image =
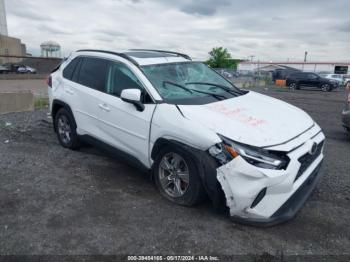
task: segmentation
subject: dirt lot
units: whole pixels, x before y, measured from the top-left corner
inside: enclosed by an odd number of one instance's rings
[[[174,205],[160,196],[147,175],[111,157],[96,149],[87,147],[75,152],[66,150],[59,146],[45,110],[37,111],[33,113],[11,114],[0,117],[0,254],[174,254],[261,254],[265,252],[274,255],[282,253],[288,255],[331,255],[350,254],[350,138],[341,127],[340,115],[345,99],[345,93],[341,91],[326,93],[302,90],[294,92],[262,89],[257,91],[282,99],[306,110],[322,127],[327,137],[323,169],[324,175],[319,186],[294,220],[282,225],[264,229],[239,225],[213,211],[209,202],[193,208],[187,208]],[[6,126],[6,122],[12,122],[11,126]]]

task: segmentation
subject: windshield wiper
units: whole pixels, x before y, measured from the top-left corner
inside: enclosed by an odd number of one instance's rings
[[[205,85],[214,86],[219,88],[231,94],[238,95],[242,95],[243,93],[239,91],[236,91],[225,86],[218,84],[206,82],[189,82],[185,84],[188,85],[194,84],[201,85]]]
[[[224,99],[226,99],[228,98],[222,95],[217,94],[209,92],[207,92],[195,89],[191,89],[189,90],[204,94],[210,95],[218,100],[220,100],[220,101]]]
[[[166,84],[169,84],[178,87],[191,93],[192,95],[194,91],[195,92],[196,92],[213,96],[215,98],[218,100],[226,99],[226,97],[222,95],[218,95],[210,92],[200,91],[201,90],[191,89],[186,87],[180,84],[174,83],[176,82],[167,81],[163,81],[163,86],[165,87]]]
[[[162,83],[164,88],[165,86],[166,88],[166,84],[169,84],[180,88],[192,94],[193,94],[192,90],[186,87],[181,85],[174,82],[168,81],[163,81]]]

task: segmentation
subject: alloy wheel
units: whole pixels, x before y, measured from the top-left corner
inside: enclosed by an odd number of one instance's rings
[[[165,193],[174,198],[182,197],[186,192],[189,186],[189,169],[184,159],[178,154],[172,152],[164,155],[160,162],[159,167],[159,172],[158,172],[160,184]]]
[[[295,83],[291,83],[289,86],[289,87],[291,90],[295,90],[297,88],[297,84]]]
[[[326,92],[329,91],[329,85],[327,84],[323,84],[321,87],[322,91]]]
[[[61,115],[58,119],[58,127],[57,125],[59,135],[61,140],[64,144],[69,144],[71,140],[72,131],[69,119],[65,115]]]

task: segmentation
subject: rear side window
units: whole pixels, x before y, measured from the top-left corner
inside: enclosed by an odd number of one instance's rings
[[[73,59],[65,68],[63,71],[63,77],[69,80],[72,80],[74,72],[79,62],[80,58],[76,57],[78,58]]]
[[[109,64],[109,61],[103,59],[95,58],[86,58],[88,57],[84,58],[82,63],[80,67],[78,84],[79,83],[85,86],[101,91],[105,91],[106,85],[107,76]]]

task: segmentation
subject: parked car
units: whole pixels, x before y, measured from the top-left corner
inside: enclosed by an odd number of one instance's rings
[[[17,68],[17,72],[20,73],[35,74],[37,73],[36,69],[33,68],[28,66],[22,65],[21,65]]]
[[[343,83],[343,76],[339,74],[328,74],[324,76],[325,78],[330,79],[337,81],[339,85],[342,85]]]
[[[11,72],[11,71],[8,67],[4,66],[0,66],[0,74],[7,74]]]
[[[340,86],[346,86],[349,82],[350,84],[350,77],[349,75],[335,74],[329,74],[325,75],[325,78],[330,79],[337,81]]]
[[[323,91],[331,91],[339,86],[338,82],[334,80],[328,79],[320,76],[315,73],[301,72],[296,72],[298,73],[293,73],[288,76],[286,80],[286,85],[291,89],[299,89],[302,87],[309,87],[318,88],[322,90]]]
[[[132,50],[124,52],[116,52],[92,50],[80,50],[72,54],[47,80],[51,114],[59,143],[65,148],[78,149],[82,140],[101,146],[141,168],[150,172],[161,194],[170,201],[181,205],[190,206],[198,203],[208,196],[216,208],[224,207],[236,221],[253,225],[271,225],[285,221],[293,217],[314,189],[319,179],[325,137],[321,129],[307,113],[289,104],[252,91],[241,90],[202,62],[192,61],[188,55],[167,51],[145,50]]]
[[[345,87],[349,85],[350,85],[350,75],[343,75],[343,82]]]
[[[347,102],[344,109],[342,113],[342,121],[343,125],[348,132],[350,132],[350,92],[348,95]]]

